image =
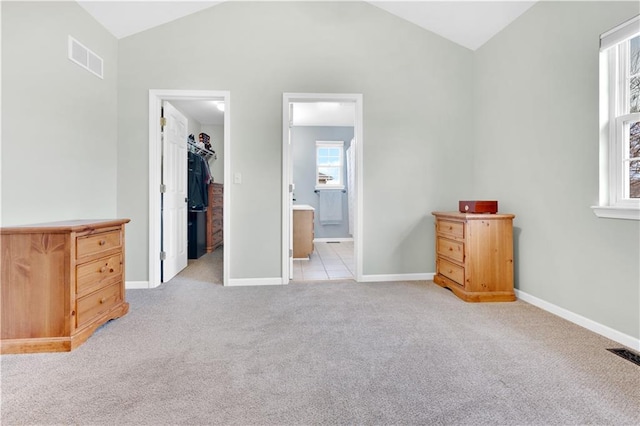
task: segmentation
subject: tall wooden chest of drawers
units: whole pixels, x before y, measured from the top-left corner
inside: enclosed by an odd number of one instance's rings
[[[435,223],[436,274],[433,280],[438,285],[448,288],[461,299],[470,302],[494,302],[515,300],[513,285],[513,214],[472,214],[452,212],[433,212]]]
[[[209,204],[207,211],[206,242],[206,251],[211,252],[223,245],[223,184],[219,183],[211,183],[208,190]]]
[[[130,307],[125,300],[124,280],[125,262],[124,226],[130,219],[111,220],[80,220],[11,227],[0,229],[1,269],[1,342],[0,353],[19,353],[71,351],[86,341],[97,328],[112,319],[125,315]]]

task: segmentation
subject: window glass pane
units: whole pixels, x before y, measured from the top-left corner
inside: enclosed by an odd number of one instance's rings
[[[629,164],[629,198],[640,198],[640,161],[631,161]]]
[[[634,122],[628,126],[629,132],[629,158],[631,159],[636,158],[640,158],[640,121],[638,122]]]
[[[333,185],[341,184],[340,174],[341,168],[339,167],[318,167],[318,184],[335,184]]]
[[[630,48],[629,54],[630,62],[630,75],[634,75],[640,73],[640,36],[636,36],[630,40],[629,46]]]
[[[630,78],[630,90],[629,95],[630,109],[630,113],[640,112],[640,76]]]
[[[318,156],[317,161],[317,165],[321,166],[330,164],[329,163],[329,161],[328,157],[324,156]]]
[[[630,113],[640,112],[640,36],[637,36],[629,41],[629,109]]]
[[[329,152],[329,155],[334,156],[339,156],[340,152],[340,148],[335,147],[333,148],[328,148]]]

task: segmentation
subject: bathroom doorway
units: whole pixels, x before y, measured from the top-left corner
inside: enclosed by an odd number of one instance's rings
[[[358,279],[362,276],[361,246],[362,204],[362,94],[304,94],[284,93],[283,101],[283,282]]]

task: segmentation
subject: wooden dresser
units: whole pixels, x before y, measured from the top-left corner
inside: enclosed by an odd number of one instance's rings
[[[208,190],[209,206],[207,210],[206,227],[206,252],[208,253],[213,251],[223,244],[223,184],[219,183],[211,183]]]
[[[516,300],[513,288],[513,214],[474,214],[451,212],[433,212],[435,219],[436,274],[433,280],[438,285],[448,288],[461,299],[470,302],[488,302],[511,301]]]
[[[130,307],[125,300],[124,278],[125,270],[125,243],[124,226],[130,219],[112,220],[79,220],[32,225],[0,228],[1,269],[1,340],[0,353],[21,353],[71,351],[86,341],[97,328],[112,319],[125,315]]]

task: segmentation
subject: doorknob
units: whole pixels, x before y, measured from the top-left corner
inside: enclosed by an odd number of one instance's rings
[[[188,204],[188,199],[186,196],[184,200],[186,204],[187,202]]]

